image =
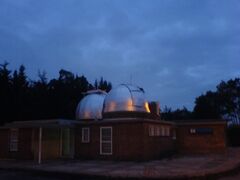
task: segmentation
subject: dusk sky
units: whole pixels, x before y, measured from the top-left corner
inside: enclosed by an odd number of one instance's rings
[[[45,70],[49,79],[58,77],[58,71],[62,68],[77,74],[86,76],[92,84],[96,78],[103,77],[115,86],[121,83],[132,83],[145,88],[147,99],[159,101],[162,107],[166,105],[173,108],[180,108],[184,106],[192,110],[195,98],[208,90],[214,90],[216,85],[222,80],[226,80],[240,76],[240,0],[234,0],[105,0],[0,0],[0,63],[6,61],[10,63],[9,69],[16,69],[23,63],[30,79],[37,79],[38,70]]]

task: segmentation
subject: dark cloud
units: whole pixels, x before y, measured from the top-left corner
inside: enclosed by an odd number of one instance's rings
[[[60,0],[45,0],[39,1],[23,0],[19,1],[11,0],[1,0],[0,5],[0,55],[1,61],[6,60],[10,62],[12,69],[22,64],[26,65],[30,78],[36,78],[38,70],[47,70],[49,78],[56,77],[59,69],[64,68],[79,74],[85,74],[91,81],[102,76],[116,84],[121,83],[128,83],[132,77],[134,83],[144,87],[150,100],[158,100],[163,105],[167,105],[174,108],[186,106],[192,109],[195,97],[208,90],[215,88],[216,84],[223,80],[240,76],[240,26],[239,22],[240,12],[240,2],[236,0],[223,1],[219,0],[202,0],[190,1],[168,0],[131,0],[100,0],[70,0],[66,1]]]

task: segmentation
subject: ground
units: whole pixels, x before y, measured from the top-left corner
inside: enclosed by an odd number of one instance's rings
[[[38,173],[27,172],[23,172],[8,170],[0,170],[0,180],[32,180],[59,180],[70,179],[64,176],[63,177],[56,175],[57,176],[52,175],[48,175],[46,174],[42,175]],[[75,179],[82,180],[89,180],[89,179],[81,177],[79,177]]]
[[[43,176],[38,176],[33,174],[29,172],[28,173],[26,172],[17,172],[5,170],[0,170],[0,179],[3,180],[23,180],[21,179],[28,180],[57,180],[58,178],[49,177]]]
[[[93,179],[101,177],[113,178],[111,177],[120,178],[118,177],[124,178],[128,177],[137,178],[151,178],[170,179],[183,178],[181,179],[190,178],[204,178],[208,177],[214,179],[225,176],[229,174],[233,174],[232,170],[240,167],[240,148],[229,148],[225,153],[202,155],[183,155],[165,159],[143,162],[105,161],[95,161],[71,160],[73,161],[65,160],[43,162],[40,166],[36,162],[30,161],[0,160],[0,169],[10,170],[19,170],[12,174],[7,171],[2,171],[0,178],[1,180],[5,177],[10,177],[6,179],[11,179],[12,176],[17,178],[21,176],[31,179],[38,178],[35,180],[41,180],[41,177],[36,177],[31,174],[21,172],[21,171],[35,173],[39,175],[45,174],[44,179],[49,179],[51,174],[51,179],[55,180],[56,176],[59,178],[70,177],[80,179],[78,178]],[[226,180],[230,180],[239,177],[240,173],[231,177],[226,177]]]
[[[236,172],[236,173],[228,175],[229,176],[224,176],[218,179],[221,180],[239,180],[240,178],[240,170]]]
[[[0,179],[3,180],[20,180],[24,179],[25,180],[53,180],[66,179],[70,179],[65,177],[60,178],[59,176],[55,177],[46,175],[42,175],[36,174],[29,172],[18,172],[6,170],[0,170]],[[226,176],[217,178],[215,179],[222,180],[239,180],[240,178],[240,169],[238,172],[231,175]],[[78,177],[77,179],[80,180],[89,180],[89,178]]]

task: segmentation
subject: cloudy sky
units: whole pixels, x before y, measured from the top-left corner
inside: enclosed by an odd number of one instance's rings
[[[87,77],[90,82],[102,76],[112,82],[114,86],[120,83],[131,83],[136,84],[144,88],[148,99],[160,101],[161,106],[167,105],[173,108],[177,108],[185,106],[191,109],[194,105],[194,98],[209,90],[213,90],[220,81],[240,76],[240,0],[235,0],[104,0],[0,0],[0,63],[8,61],[11,69],[17,68],[22,64],[26,65],[28,77],[36,80],[38,70],[45,70],[49,78],[58,77],[58,71],[62,68]]]

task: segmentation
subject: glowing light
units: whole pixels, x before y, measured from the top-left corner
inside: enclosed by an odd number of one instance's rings
[[[116,108],[116,103],[112,101],[112,102],[109,103],[109,110],[107,111],[114,111]]]
[[[85,111],[84,113],[84,117],[89,118],[91,118],[91,113],[89,111]]]
[[[144,105],[147,112],[150,113],[149,105],[148,102],[144,102],[146,103]]]
[[[132,99],[128,99],[127,104],[127,110],[130,111],[134,111],[134,109]]]

